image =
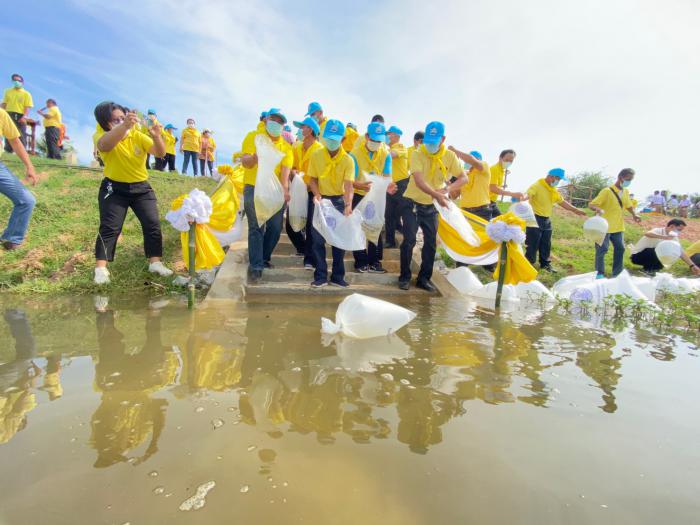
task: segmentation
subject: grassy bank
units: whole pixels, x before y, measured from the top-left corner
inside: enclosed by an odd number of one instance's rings
[[[26,241],[20,249],[10,252],[0,249],[0,289],[21,294],[47,293],[56,294],[80,294],[96,292],[98,288],[92,282],[94,262],[94,244],[99,222],[97,194],[102,175],[101,171],[69,168],[59,162],[36,159],[37,171],[45,172],[48,176],[32,189],[37,201]],[[127,216],[122,237],[118,243],[115,261],[110,266],[113,282],[105,289],[111,293],[159,293],[169,289],[172,278],[162,278],[147,272],[147,263],[144,255],[141,226],[131,211]],[[152,171],[149,179],[158,197],[164,240],[164,262],[173,269],[185,271],[181,258],[179,235],[164,219],[172,200],[196,187],[209,192],[216,186],[211,179],[189,177]],[[23,175],[22,165],[14,155],[4,154],[1,161],[18,175]],[[3,196],[0,200],[0,222],[5,225],[10,212],[11,203]]]

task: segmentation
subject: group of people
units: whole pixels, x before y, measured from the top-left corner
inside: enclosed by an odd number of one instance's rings
[[[682,218],[687,218],[691,209],[700,207],[700,201],[694,204],[687,194],[680,195],[671,194],[669,198],[667,190],[655,190],[654,194],[650,196],[647,203],[652,210],[658,213],[669,215],[676,215]]]

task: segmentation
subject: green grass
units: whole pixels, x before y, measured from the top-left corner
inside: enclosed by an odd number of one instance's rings
[[[0,249],[0,289],[19,294],[82,294],[98,292],[159,294],[170,290],[172,278],[162,278],[147,272],[147,262],[143,252],[143,240],[140,224],[132,212],[128,213],[121,239],[118,243],[115,261],[110,265],[112,284],[100,288],[93,284],[94,245],[99,223],[97,196],[102,174],[99,170],[67,168],[62,162],[34,158],[37,171],[46,172],[49,176],[32,189],[37,199],[27,239],[20,249],[9,252]],[[158,198],[164,242],[164,262],[171,268],[183,268],[179,234],[164,219],[172,200],[196,187],[211,193],[216,184],[210,179],[186,177],[181,175],[151,171],[149,177]],[[1,160],[15,173],[23,177],[23,167],[14,155],[4,154]],[[4,196],[0,201],[0,221],[5,225],[12,205]]]

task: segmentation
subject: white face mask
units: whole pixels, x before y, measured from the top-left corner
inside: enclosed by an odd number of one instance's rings
[[[506,170],[510,168],[512,164],[512,162],[510,161],[504,161],[502,164],[504,169]]]
[[[381,144],[380,142],[376,142],[371,140],[367,140],[366,145],[367,143],[367,148],[369,151],[376,152],[379,148]]]

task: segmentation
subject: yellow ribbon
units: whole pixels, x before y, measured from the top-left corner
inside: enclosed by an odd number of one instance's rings
[[[209,224],[196,224],[195,231],[195,270],[210,269],[222,263],[225,256],[225,254],[219,242],[209,228]],[[181,232],[181,248],[183,261],[188,268],[189,266],[189,259],[188,240],[189,232]],[[187,194],[183,194],[176,198],[171,204],[171,210],[176,210],[180,208]]]
[[[322,179],[332,178],[332,176],[341,159],[348,154],[341,146],[334,157],[331,157],[328,151],[326,149],[326,153],[328,157],[328,161],[324,170],[322,174],[320,175],[319,180]]]
[[[447,169],[443,162],[443,158],[447,150],[443,143],[435,154],[431,154],[423,143],[420,147],[423,153],[427,155],[431,159],[430,171],[429,175],[431,179],[436,169],[440,170],[444,179],[447,172]]]

